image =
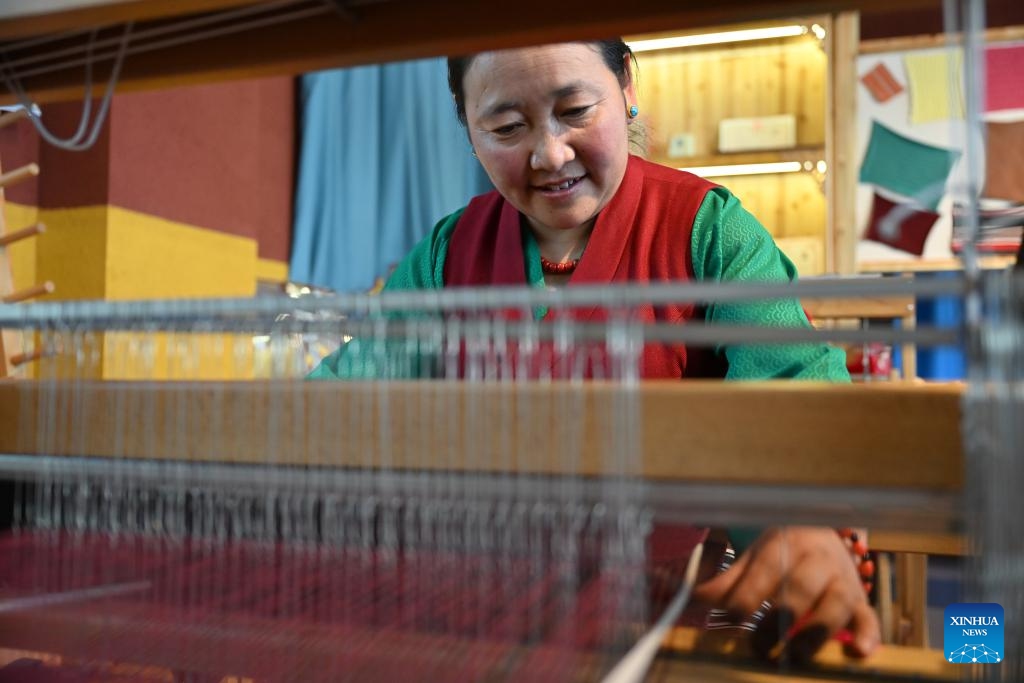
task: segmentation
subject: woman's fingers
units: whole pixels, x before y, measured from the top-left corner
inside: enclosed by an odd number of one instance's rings
[[[834,558],[819,551],[813,551],[803,556],[798,565],[794,565],[785,575],[774,595],[769,598],[778,607],[786,609],[800,618],[813,610],[829,592],[831,586],[837,583],[845,583],[839,575]],[[841,628],[843,624],[835,629],[831,629],[830,633]],[[858,584],[856,590],[862,590]]]
[[[865,657],[873,653],[877,648],[881,640],[880,624],[876,612],[865,600],[856,606],[849,626],[854,639],[847,649],[848,654],[861,657]]]
[[[725,572],[702,584],[695,589],[694,598],[700,602],[714,605],[727,611],[735,622],[748,617],[761,608],[764,600],[773,595],[782,577],[782,568],[776,564],[761,560],[759,550],[752,549]]]
[[[694,588],[693,599],[699,602],[719,606],[723,606],[735,585],[741,578],[750,560],[750,554],[745,554],[736,560],[728,569],[701,583]]]
[[[737,617],[747,617],[761,607],[765,600],[771,601],[774,608],[762,623],[754,640],[755,649],[772,658],[785,656],[797,661],[809,659],[830,638],[845,627],[851,630],[854,641],[847,646],[848,653],[855,656],[865,656],[874,650],[880,639],[880,630],[876,615],[868,603],[855,568],[844,545],[832,530],[812,528],[789,528],[766,532],[730,569],[697,587],[694,594],[695,599],[722,607]]]
[[[739,618],[749,616],[759,609],[764,601],[774,599],[783,591],[792,591],[794,606],[798,615],[801,609],[809,609],[817,599],[817,593],[830,578],[831,572],[821,577],[816,577],[811,572],[828,571],[828,561],[817,561],[811,566],[805,564],[807,554],[820,554],[815,548],[813,536],[815,529],[780,529],[765,532],[758,540],[730,569],[699,587],[695,595],[698,600],[715,604]]]
[[[880,630],[874,611],[862,596],[852,592],[841,582],[837,581],[830,584],[821,595],[815,607],[794,622],[792,610],[784,606],[776,607],[767,615],[752,642],[757,653],[772,660],[783,659],[796,663],[808,662],[824,644],[845,628],[851,630],[852,640],[844,646],[848,655],[862,657],[871,654],[878,645],[880,638]]]

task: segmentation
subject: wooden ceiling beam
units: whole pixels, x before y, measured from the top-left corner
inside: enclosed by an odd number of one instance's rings
[[[119,85],[121,91],[189,85],[195,83],[301,73],[329,68],[422,58],[560,41],[646,33],[661,30],[689,30],[732,23],[809,16],[831,11],[891,6],[894,0],[778,0],[768,3],[758,0],[726,0],[716,3],[684,3],[677,0],[636,0],[630,3],[595,3],[590,0],[519,0],[514,13],[496,12],[490,4],[472,0],[393,0],[369,2],[352,2],[349,14],[330,12],[276,26],[269,26],[170,48],[129,55],[125,62]],[[107,12],[79,10],[79,14],[58,13],[5,20],[0,12],[0,36],[36,35],[55,26],[84,25],[97,18],[127,17],[132,7],[140,13],[168,3],[138,2],[109,2]],[[28,78],[25,84],[37,102],[81,98],[82,68]],[[181,0],[181,4],[201,6],[240,4],[251,0]],[[928,0],[896,0],[901,7],[925,4]],[[95,80],[104,79],[109,60],[98,67]]]

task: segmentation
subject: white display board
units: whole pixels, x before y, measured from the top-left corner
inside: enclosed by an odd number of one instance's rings
[[[904,57],[909,54],[937,54],[941,52],[952,54],[959,49],[942,47],[908,51],[862,54],[857,59],[858,79],[882,63],[902,87],[902,91],[884,102],[878,102],[860,79],[857,85],[857,166],[859,170],[868,144],[873,121],[877,121],[902,136],[929,145],[959,151],[961,156],[948,177],[945,193],[936,210],[940,217],[926,239],[922,260],[951,258],[952,212],[954,197],[964,198],[967,168],[966,145],[968,134],[966,122],[962,119],[947,119],[915,124],[911,122],[911,87]],[[881,243],[861,239],[857,247],[856,262],[908,261],[919,257]],[[858,228],[862,236],[868,226],[875,186],[858,182],[856,214]],[[1024,109],[983,114],[984,120],[997,121],[1024,120]],[[973,153],[977,154],[979,173],[984,173],[984,146],[983,131],[975,131],[971,137],[974,145]],[[960,87],[964,88],[962,69],[959,75]],[[984,178],[978,178],[978,187],[982,186]]]

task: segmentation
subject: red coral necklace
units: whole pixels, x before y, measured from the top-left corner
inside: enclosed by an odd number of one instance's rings
[[[580,260],[579,258],[572,259],[567,261],[559,262],[551,261],[542,256],[540,257],[543,273],[551,275],[562,275],[571,274],[576,268]]]

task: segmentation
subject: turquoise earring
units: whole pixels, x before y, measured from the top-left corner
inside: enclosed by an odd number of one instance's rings
[[[639,110],[638,106],[634,105],[630,105],[628,112],[630,118],[635,118],[638,116]]]

